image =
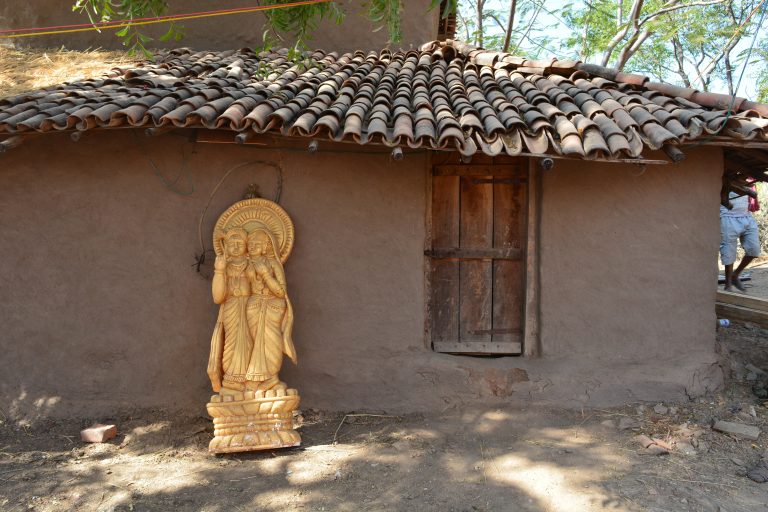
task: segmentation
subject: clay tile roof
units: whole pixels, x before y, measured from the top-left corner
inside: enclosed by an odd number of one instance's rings
[[[455,150],[467,156],[479,151],[489,155],[531,153],[610,159],[639,157],[644,148],[657,149],[668,144],[680,144],[716,134],[738,141],[768,141],[768,106],[737,98],[729,115],[730,96],[650,82],[648,78],[582,62],[551,59],[534,61],[495,51],[487,51],[455,40],[429,42],[417,50],[343,54],[315,51],[306,55],[308,64],[302,68],[289,60],[285,50],[256,53],[249,49],[221,52],[195,52],[184,48],[170,51],[134,68],[117,68],[102,78],[69,83],[0,100],[0,135],[117,127],[182,127],[314,137],[417,148]]]

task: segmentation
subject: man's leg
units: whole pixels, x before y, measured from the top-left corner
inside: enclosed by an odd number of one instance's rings
[[[742,225],[742,230],[740,238],[741,244],[745,252],[745,256],[740,263],[734,272],[732,277],[734,285],[741,291],[746,291],[740,280],[740,274],[755,258],[760,255],[760,247],[758,235],[758,228],[755,219],[751,215],[741,219]]]
[[[733,275],[733,264],[725,265],[725,280],[724,291],[732,291]]]
[[[741,273],[747,265],[756,258],[753,256],[745,256],[741,261],[736,270],[732,272],[731,281],[734,286],[742,292],[746,291],[744,286],[739,277]],[[728,270],[726,267],[726,277],[727,279]]]
[[[721,229],[721,237],[720,252],[721,260],[725,268],[725,280],[724,291],[732,291],[732,286],[733,268],[736,258],[736,250],[739,236],[735,231],[730,217],[721,217],[720,221]]]

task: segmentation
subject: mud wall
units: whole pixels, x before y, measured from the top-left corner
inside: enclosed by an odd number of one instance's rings
[[[304,407],[340,410],[418,411],[472,404],[493,405],[542,401],[565,405],[601,405],[629,399],[661,400],[695,392],[714,382],[708,372],[714,359],[714,289],[717,213],[719,150],[700,150],[680,166],[638,168],[562,162],[544,176],[541,251],[541,329],[544,357],[534,360],[516,357],[482,358],[435,354],[425,343],[424,252],[428,155],[410,152],[398,163],[387,154],[362,154],[357,146],[322,144],[320,153],[308,155],[304,142],[292,149],[189,142],[175,134],[150,139],[128,130],[86,135],[76,144],[64,134],[44,135],[2,155],[0,162],[0,281],[5,298],[0,303],[0,402],[5,413],[15,416],[102,416],[129,409],[149,408],[198,413],[211,393],[205,372],[210,335],[218,311],[210,296],[211,258],[198,273],[193,265],[199,252],[198,221],[213,189],[228,169],[249,161],[276,162],[284,169],[280,202],[296,223],[296,246],[285,267],[296,320],[294,334],[300,367],[285,362],[283,378],[301,391]],[[202,232],[207,245],[215,218],[253,182],[268,199],[278,190],[273,168],[256,163],[235,170],[213,197]]]
[[[719,238],[718,210],[722,157],[721,148],[703,147],[688,152],[688,157],[678,165],[618,166],[598,163],[558,161],[552,171],[543,173],[541,261],[541,310],[542,346],[545,356],[591,360],[598,369],[594,374],[595,388],[599,388],[605,366],[624,367],[629,372],[640,371],[646,387],[671,380],[694,367],[712,362],[715,318],[714,308]],[[629,397],[638,390],[626,385]]]
[[[180,23],[185,29],[186,38],[178,42],[165,42],[155,41],[154,45],[161,47],[189,47],[202,50],[221,50],[263,46],[264,16],[257,13],[249,13],[189,20]],[[323,21],[313,33],[310,47],[345,52],[357,50],[377,50],[387,46],[387,29],[373,31],[378,27],[367,19],[365,6],[360,1],[346,0],[337,3],[346,14],[344,21],[340,26],[330,20]],[[74,1],[48,0],[30,0],[23,2],[0,2],[0,29],[55,26],[88,23],[87,15],[72,12],[71,7]],[[436,38],[438,23],[438,9],[429,10],[430,1],[426,0],[405,1],[402,22],[403,41],[393,46],[409,49]],[[65,46],[70,49],[104,48],[109,49],[121,49],[120,40],[114,36],[115,30],[105,30],[100,33],[96,31],[8,40],[24,46],[55,47]],[[222,8],[204,0],[171,1],[169,14],[175,14],[208,11]],[[230,0],[225,7],[234,9],[254,6],[258,3],[251,0]],[[168,29],[163,25],[147,26],[145,33],[157,39]],[[292,42],[290,35],[284,35],[284,43],[277,45],[290,47]]]

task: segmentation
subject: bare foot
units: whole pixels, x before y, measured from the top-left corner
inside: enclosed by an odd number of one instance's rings
[[[733,275],[731,280],[732,284],[741,292],[745,292],[746,290],[743,284],[737,275]]]

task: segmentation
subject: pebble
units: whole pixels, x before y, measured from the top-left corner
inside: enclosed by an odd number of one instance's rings
[[[655,455],[657,456],[666,455],[669,453],[667,449],[655,444],[646,447],[643,453],[650,455]]]
[[[633,437],[633,441],[634,441],[639,444],[642,448],[646,448],[651,445],[653,444],[653,440],[649,437],[645,435],[638,435]]]
[[[653,407],[654,412],[661,415],[667,414],[668,410],[668,408],[662,404],[660,403]]]
[[[676,444],[676,448],[685,455],[689,456],[696,455],[697,451],[690,442],[686,441],[678,441]]]
[[[632,418],[626,417],[619,418],[618,427],[621,430],[626,430],[635,429],[640,427],[640,422]]]

